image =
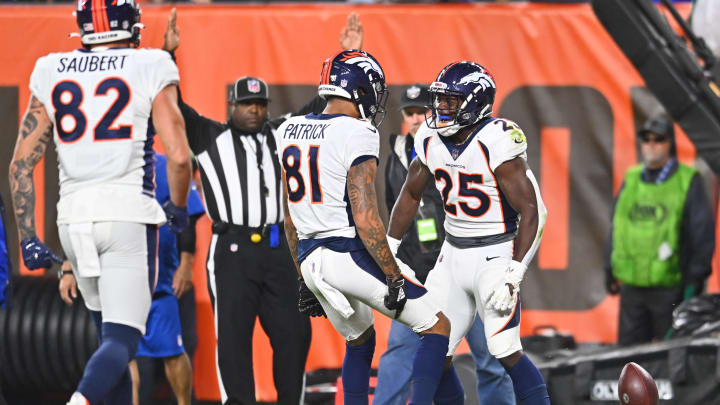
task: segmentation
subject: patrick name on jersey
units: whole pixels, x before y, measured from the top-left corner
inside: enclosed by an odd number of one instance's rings
[[[56,68],[58,73],[78,73],[102,71],[119,70],[124,68],[126,59],[128,55],[80,55],[82,56],[62,57],[58,59]]]
[[[332,124],[288,124],[283,133],[283,139],[325,139],[325,130]]]

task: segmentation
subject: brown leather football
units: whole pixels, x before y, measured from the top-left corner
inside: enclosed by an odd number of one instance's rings
[[[633,361],[625,365],[620,375],[618,386],[618,397],[622,405],[657,405],[659,400],[658,391],[655,381],[647,371]]]

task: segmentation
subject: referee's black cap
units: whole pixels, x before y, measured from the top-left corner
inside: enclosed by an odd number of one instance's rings
[[[399,110],[409,107],[421,107],[426,108],[430,103],[430,95],[428,85],[417,83],[406,88],[402,93]]]
[[[248,76],[237,79],[232,88],[228,98],[229,102],[236,103],[243,101],[255,99],[260,100],[269,100],[269,95],[267,83],[259,78]]]

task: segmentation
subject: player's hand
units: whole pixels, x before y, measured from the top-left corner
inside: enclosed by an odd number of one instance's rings
[[[31,270],[34,270],[42,268],[51,268],[54,262],[62,265],[62,260],[56,255],[45,245],[37,237],[33,236],[33,237],[24,239],[21,243],[21,246],[23,261],[26,267]]]
[[[394,279],[388,278],[387,280],[388,293],[384,298],[384,306],[390,310],[396,310],[395,319],[398,318],[403,310],[407,300],[404,283],[404,279],[401,274]]]
[[[322,316],[328,318],[322,306],[312,291],[307,286],[302,278],[298,278],[299,288],[299,295],[298,308],[299,312],[311,317],[318,317]]]
[[[64,273],[60,279],[59,284],[59,292],[62,300],[68,305],[72,305],[75,298],[77,298],[77,283],[73,274],[71,273]],[[63,265],[63,270],[65,270],[65,265]],[[69,268],[66,270],[70,270]]]
[[[162,49],[171,52],[175,51],[179,47],[180,43],[180,38],[179,29],[176,24],[177,20],[177,12],[175,8],[173,8],[168,19],[168,22],[164,36],[164,41]]]
[[[181,261],[180,265],[177,269],[173,277],[172,285],[173,293],[178,299],[182,297],[182,295],[191,289],[193,285],[192,274],[192,268],[188,264]]]
[[[341,32],[341,36],[340,40],[341,46],[344,50],[355,49],[359,50],[362,49],[363,37],[363,28],[358,15],[353,12],[348,15],[346,25]]]
[[[177,206],[173,204],[171,200],[168,200],[163,206],[167,219],[167,224],[172,232],[177,233],[182,233],[187,226],[189,222],[187,208],[186,206]]]
[[[504,275],[504,283],[493,291],[488,298],[486,305],[488,309],[493,309],[500,312],[505,312],[514,308],[517,302],[519,294],[519,286],[523,278],[525,272],[527,268],[523,263],[512,260],[509,264]]]

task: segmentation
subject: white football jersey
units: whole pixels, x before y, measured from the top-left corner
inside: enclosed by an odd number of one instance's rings
[[[379,136],[376,128],[366,121],[339,114],[310,114],[306,116],[292,117],[284,122],[275,133],[277,141],[279,160],[284,169],[288,188],[288,205],[291,217],[301,239],[313,239],[337,236],[351,238],[356,236],[351,208],[346,189],[348,172],[354,161],[359,158],[378,158],[379,150]]]
[[[435,184],[443,199],[446,214],[444,226],[447,233],[456,237],[481,237],[513,232],[517,229],[518,214],[510,205],[499,187],[493,172],[500,164],[518,157],[526,158],[526,139],[520,128],[513,121],[491,118],[482,123],[468,138],[462,145],[456,145],[423,124],[414,139],[417,156],[429,169],[435,179]]]
[[[30,91],[44,106],[54,125],[54,139],[58,155],[60,190],[57,220],[58,224],[109,221],[124,221],[155,224],[165,222],[165,214],[154,198],[154,155],[153,146],[154,130],[151,123],[151,109],[154,98],[165,87],[179,82],[178,70],[166,51],[148,49],[102,48],[91,51],[82,49],[64,53],[54,53],[38,59],[30,80]]]

